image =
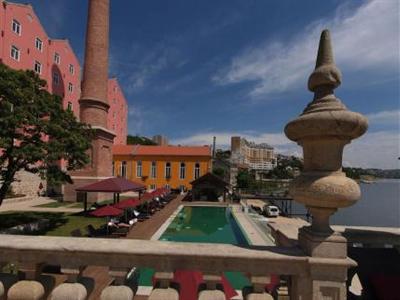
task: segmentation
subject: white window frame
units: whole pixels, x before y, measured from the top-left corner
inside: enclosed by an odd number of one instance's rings
[[[142,163],[142,161],[137,161],[136,164],[136,177],[141,178],[143,173],[142,172],[143,168]]]
[[[200,167],[200,163],[196,162],[194,166],[194,179],[198,179],[200,177],[201,171]]]
[[[121,177],[126,178],[127,176],[127,163],[126,161],[122,161],[121,164]]]
[[[172,170],[172,166],[170,162],[166,162],[165,167],[165,178],[171,178]]]
[[[70,81],[68,84],[68,91],[71,93],[73,93],[73,85]]]
[[[151,178],[156,178],[157,176],[157,163],[154,161],[152,161],[151,164]]]
[[[185,179],[186,175],[186,164],[183,162],[181,162],[179,168],[179,179],[181,180]]]
[[[67,105],[67,110],[69,111],[73,111],[73,103],[69,101]]]
[[[38,37],[36,37],[35,41],[35,45],[36,49],[40,51],[41,53],[43,50],[43,41]]]
[[[156,188],[156,184],[150,184],[149,186],[150,190],[155,190]]]
[[[60,65],[61,61],[61,57],[59,53],[57,52],[55,52],[54,55],[54,62],[59,65]]]
[[[13,32],[19,36],[21,36],[22,32],[22,26],[20,22],[18,20],[14,19],[12,21],[11,28]]]
[[[74,75],[73,74],[75,73],[75,69],[73,64],[69,64],[69,70],[70,74]]]
[[[34,63],[34,71],[38,74],[42,74],[42,64],[38,61],[35,60]]]
[[[15,60],[18,61],[20,61],[20,49],[16,46],[15,45],[11,45],[10,53],[10,57]]]

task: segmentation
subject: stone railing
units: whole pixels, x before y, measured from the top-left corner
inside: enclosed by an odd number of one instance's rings
[[[86,266],[104,266],[109,268],[109,276],[114,279],[113,285],[103,289],[101,299],[133,299],[135,288],[125,282],[127,274],[132,267],[143,267],[155,269],[155,279],[158,283],[151,293],[149,299],[179,299],[178,292],[170,286],[174,270],[202,270],[206,288],[198,293],[198,299],[225,299],[224,294],[216,287],[224,271],[238,271],[248,275],[253,286],[244,299],[272,299],[266,292],[265,287],[270,281],[270,275],[279,275],[288,280],[290,299],[345,299],[346,295],[345,284],[348,268],[355,265],[353,261],[347,257],[339,258],[320,258],[308,257],[298,248],[265,247],[254,249],[247,249],[231,245],[186,243],[134,240],[118,240],[83,238],[43,237],[2,235],[0,241],[0,264],[14,263],[18,268],[19,278],[4,274],[0,275],[0,298],[7,294],[9,299],[43,299],[49,295],[49,299],[87,299],[91,289],[79,276]],[[54,280],[40,274],[44,265],[60,265],[62,273],[68,275],[67,282],[54,288]]]

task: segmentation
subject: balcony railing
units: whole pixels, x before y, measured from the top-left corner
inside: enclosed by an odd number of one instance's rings
[[[265,285],[269,283],[270,275],[278,275],[288,279],[290,299],[320,299],[318,295],[324,295],[330,299],[345,299],[345,285],[347,268],[355,264],[350,258],[315,258],[306,256],[299,248],[265,247],[249,249],[231,245],[186,243],[134,240],[114,240],[106,239],[3,235],[0,240],[0,264],[14,263],[25,276],[25,280],[20,280],[5,289],[0,289],[0,293],[8,293],[8,299],[22,299],[19,294],[29,295],[31,299],[39,299],[47,294],[51,294],[51,299],[65,299],[65,292],[72,296],[83,290],[87,295],[90,291],[81,284],[72,284],[79,281],[79,275],[85,266],[101,266],[110,268],[109,275],[115,279],[116,286],[105,288],[102,299],[132,299],[134,289],[125,285],[125,276],[132,267],[151,268],[156,271],[155,279],[160,282],[157,288],[153,289],[149,299],[178,299],[178,292],[170,287],[173,271],[182,269],[203,271],[207,289],[199,292],[198,299],[207,299],[207,295],[214,294],[214,296],[223,295],[216,285],[224,271],[238,271],[248,275],[253,287],[245,298],[249,300],[252,293],[270,297],[265,291]],[[41,268],[45,265],[60,265],[63,273],[70,276],[69,282],[60,285],[52,291],[53,287],[48,287],[40,281]],[[36,284],[41,292],[35,296],[28,291],[32,288],[32,284]],[[119,291],[129,289],[128,297],[119,298]]]

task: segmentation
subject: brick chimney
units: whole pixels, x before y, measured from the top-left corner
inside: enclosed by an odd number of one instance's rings
[[[83,75],[81,99],[79,100],[80,106],[80,121],[84,123],[90,124],[95,133],[91,148],[89,152],[90,162],[84,169],[75,172],[71,175],[75,184],[64,186],[64,199],[67,201],[75,201],[77,197],[75,188],[107,178],[112,176],[112,147],[115,134],[107,128],[107,118],[109,106],[107,99],[109,46],[109,18],[110,4],[109,0],[89,0],[88,21],[87,25],[85,57]],[[89,196],[89,202],[100,200],[108,195],[94,194]]]

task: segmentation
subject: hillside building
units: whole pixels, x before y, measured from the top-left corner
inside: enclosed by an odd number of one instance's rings
[[[239,169],[245,169],[254,171],[256,175],[256,179],[262,173],[271,170],[276,167],[277,162],[275,153],[273,147],[265,143],[257,144],[253,142],[250,142],[245,139],[238,136],[231,137],[231,159],[230,182],[231,186],[236,186],[236,178]]]
[[[162,146],[168,146],[168,138],[166,136],[160,135],[154,135],[152,139],[157,145]]]

